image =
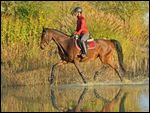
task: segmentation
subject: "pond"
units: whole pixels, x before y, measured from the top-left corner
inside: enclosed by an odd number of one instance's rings
[[[51,87],[48,85],[38,85],[34,86],[30,85],[32,86],[20,86],[4,88],[1,89],[1,111],[34,111],[32,112],[37,111],[37,112],[42,111],[54,111],[65,111],[63,112],[72,111],[78,112],[81,111],[90,111],[97,112],[102,111],[100,112],[109,111],[107,112],[114,111],[127,111],[125,112],[134,111],[149,111],[149,86],[147,85],[139,85],[113,86],[109,85],[107,86],[103,85],[83,87],[84,86],[67,86]]]

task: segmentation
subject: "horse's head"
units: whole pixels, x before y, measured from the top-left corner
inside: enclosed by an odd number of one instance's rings
[[[48,43],[48,42],[52,40],[52,38],[51,33],[50,33],[48,28],[44,28],[43,26],[43,29],[41,37],[40,48],[42,49],[46,48],[45,47]]]

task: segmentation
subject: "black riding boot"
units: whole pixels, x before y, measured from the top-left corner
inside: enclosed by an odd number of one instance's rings
[[[82,57],[85,57],[87,54],[87,50],[85,42],[82,42],[81,46],[82,44]]]

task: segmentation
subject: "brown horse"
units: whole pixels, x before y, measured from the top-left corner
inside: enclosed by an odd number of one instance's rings
[[[67,35],[57,30],[48,28],[43,28],[40,45],[41,49],[44,49],[47,44],[52,40],[54,41],[58,48],[58,51],[61,58],[61,61],[60,61],[52,66],[51,73],[49,80],[52,85],[54,78],[54,70],[57,65],[60,65],[68,63],[73,63],[77,69],[84,83],[86,83],[83,72],[82,71],[79,66],[79,63],[82,62],[94,60],[97,58],[99,58],[103,64],[107,64],[114,69],[117,73],[121,81],[123,80],[122,77],[123,73],[124,75],[125,70],[123,66],[123,57],[122,48],[119,42],[115,40],[109,40],[101,39],[95,40],[96,44],[96,47],[92,49],[88,49],[87,57],[84,58],[80,57],[80,51],[75,45],[75,39],[73,38],[71,38]],[[118,62],[115,62],[114,59],[114,54],[116,50],[118,54]],[[94,75],[94,79],[96,76],[97,75]]]

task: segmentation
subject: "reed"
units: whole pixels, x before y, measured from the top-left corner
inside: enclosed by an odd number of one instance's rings
[[[23,73],[24,77],[26,72],[35,73],[31,71],[37,70],[36,74],[39,75],[39,82],[45,81],[43,74],[47,73],[47,77],[49,72],[50,64],[57,62],[59,58],[57,54],[47,55],[55,50],[56,46],[52,42],[44,51],[40,50],[39,46],[42,29],[43,26],[57,29],[62,31],[70,35],[75,29],[75,24],[76,20],[70,14],[70,9],[79,3],[84,9],[84,15],[86,15],[88,27],[91,33],[93,38],[98,39],[104,38],[109,39],[114,39],[118,40],[121,44],[123,48],[124,60],[125,66],[128,72],[128,77],[131,79],[138,76],[142,78],[144,76],[148,76],[149,71],[149,62],[148,50],[147,46],[149,45],[148,40],[148,27],[143,23],[142,16],[141,12],[137,12],[132,15],[130,19],[127,18],[126,21],[121,19],[118,12],[118,15],[111,12],[106,12],[102,10],[98,10],[95,5],[90,2],[41,2],[39,5],[39,2],[22,2],[27,6],[20,5],[21,2],[16,2],[16,9],[17,13],[8,14],[4,12],[1,16],[1,54],[1,65],[2,73],[1,71],[2,84],[16,84],[14,83],[26,84],[26,78],[22,77],[19,73]],[[69,74],[69,78],[72,78],[72,76],[76,76],[76,74],[71,74],[77,71],[71,66],[64,66],[64,70],[61,73],[65,74],[67,70]],[[42,68],[45,68],[46,72],[45,73],[37,71]],[[89,71],[88,66],[83,66],[85,72]],[[30,76],[29,77],[33,78],[29,81],[34,83],[36,76],[32,77]],[[31,15],[29,12],[26,16],[24,11],[31,11]],[[96,61],[93,65],[93,67],[97,68],[97,64]],[[23,11],[18,9],[20,8],[24,9]],[[37,15],[33,14],[37,12]],[[123,13],[122,16],[126,16]],[[16,82],[12,81],[15,80]]]

